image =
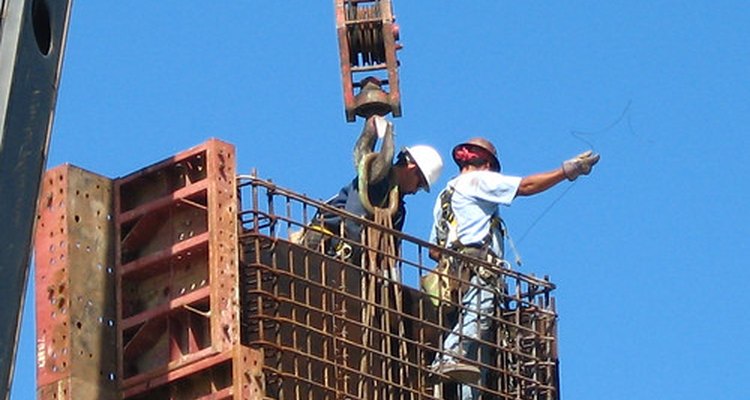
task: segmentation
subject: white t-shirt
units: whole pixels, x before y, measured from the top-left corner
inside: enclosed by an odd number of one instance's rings
[[[451,200],[451,204],[457,223],[457,227],[455,232],[456,238],[448,237],[448,244],[457,239],[464,245],[482,244],[491,228],[492,217],[498,212],[498,205],[510,206],[517,193],[522,178],[504,175],[494,171],[480,170],[461,174],[449,181],[445,190],[450,187],[455,188]],[[492,233],[492,249],[497,256],[503,257],[503,243],[500,229],[494,229]],[[430,241],[436,244],[436,223],[442,218],[441,201],[439,195],[433,211],[434,219],[433,227],[430,234]]]

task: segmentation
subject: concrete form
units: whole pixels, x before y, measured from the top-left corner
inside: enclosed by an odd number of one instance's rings
[[[50,184],[41,200],[37,246],[38,329],[40,398],[81,400],[114,398],[135,399],[255,399],[263,397],[262,356],[239,342],[239,305],[235,162],[234,146],[216,140],[210,141],[126,176],[111,180],[90,174],[78,179],[79,169],[66,166],[48,172],[44,182]],[[81,382],[96,388],[87,391]]]

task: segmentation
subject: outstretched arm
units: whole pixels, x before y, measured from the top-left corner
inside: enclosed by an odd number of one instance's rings
[[[566,178],[562,168],[558,168],[558,169],[546,172],[530,175],[522,178],[521,182],[518,189],[517,196],[530,196],[544,191],[561,182]]]
[[[565,161],[560,168],[551,171],[535,174],[522,178],[517,194],[517,196],[527,196],[536,194],[544,191],[559,183],[565,179],[572,181],[576,179],[581,175],[588,175],[593,167],[600,159],[599,154],[595,154],[590,150],[570,159]]]

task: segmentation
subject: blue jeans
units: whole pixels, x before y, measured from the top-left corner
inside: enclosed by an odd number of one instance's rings
[[[436,357],[435,363],[441,363],[460,362],[457,357],[476,359],[478,354],[479,340],[484,332],[488,331],[492,324],[492,318],[498,305],[496,295],[498,289],[496,280],[487,281],[474,273],[470,280],[470,286],[464,293],[462,299],[462,308],[457,322],[444,341],[444,352]],[[478,391],[467,385],[460,385],[461,395],[461,400],[470,400],[478,397]],[[488,351],[481,352],[484,357],[488,356]],[[482,371],[483,378],[487,371]],[[488,360],[480,360],[484,364]]]

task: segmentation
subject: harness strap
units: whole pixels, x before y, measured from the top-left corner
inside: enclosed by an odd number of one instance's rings
[[[454,187],[450,186],[440,194],[441,219],[437,225],[436,239],[439,246],[449,248],[456,250],[460,250],[468,246],[460,242],[457,237],[449,243],[448,242],[452,228],[455,230],[457,226],[457,222],[455,214],[452,208],[452,197],[455,191]],[[501,217],[496,212],[492,217],[490,223],[490,228],[487,234],[482,240],[478,246],[489,249],[492,243],[493,232],[497,229],[500,233],[502,238],[506,238],[506,229],[505,224]],[[468,247],[477,247],[469,245]]]

